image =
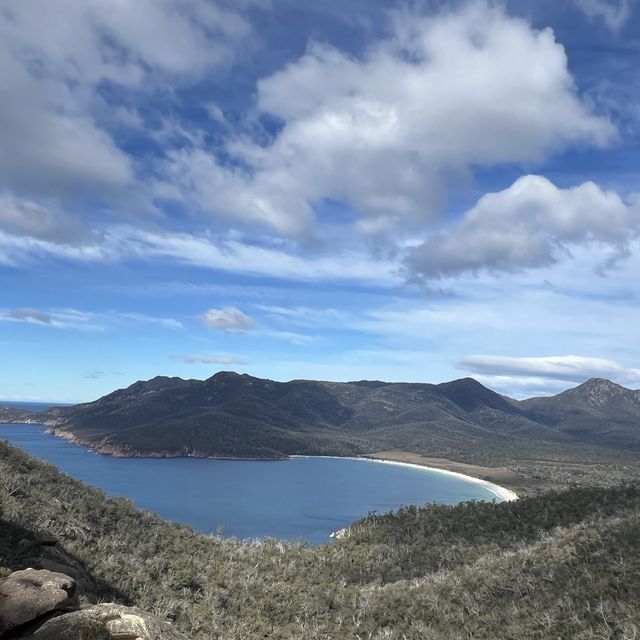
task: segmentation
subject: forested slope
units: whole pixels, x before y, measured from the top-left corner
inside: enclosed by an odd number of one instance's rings
[[[458,639],[467,638],[634,638],[640,631],[640,487],[631,485],[608,488],[579,488],[509,503],[465,503],[455,507],[435,506],[408,508],[392,515],[373,515],[353,525],[349,538],[315,548],[275,541],[244,542],[203,535],[134,509],[126,499],[111,499],[0,442],[0,495],[3,521],[57,537],[68,552],[85,564],[105,597],[119,597],[174,621],[177,627],[194,638],[307,638],[412,638]],[[13,568],[19,560],[3,548],[0,565]]]
[[[357,455],[392,449],[490,466],[521,460],[562,460],[591,462],[635,460],[640,452],[640,393],[603,380],[593,380],[553,398],[536,398],[520,402],[504,397],[470,378],[440,384],[396,383],[365,381],[343,383],[300,380],[285,383],[222,371],[206,380],[189,380],[161,377],[135,383],[90,403],[52,409],[43,417],[58,433],[105,453],[117,455],[204,456],[251,458],[279,458],[294,454],[319,455]],[[20,419],[33,422],[35,416]]]

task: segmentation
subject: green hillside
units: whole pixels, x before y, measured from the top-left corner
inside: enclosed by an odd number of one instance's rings
[[[0,442],[0,496],[3,525],[53,536],[92,573],[103,598],[120,598],[174,621],[177,628],[193,638],[226,640],[263,638],[278,639],[464,639],[634,638],[640,631],[640,485],[627,485],[608,488],[576,488],[510,503],[466,503],[453,507],[406,508],[395,514],[371,516],[353,525],[350,537],[316,548],[270,540],[251,543],[200,534],[133,508],[127,500],[106,498],[100,491],[86,486]],[[0,545],[0,564],[4,573],[34,559],[20,545]]]

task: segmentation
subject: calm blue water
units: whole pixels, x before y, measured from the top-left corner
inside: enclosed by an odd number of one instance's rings
[[[8,407],[28,410],[35,411],[44,411],[52,407],[61,406],[66,406],[60,403],[30,402],[9,401],[5,400],[0,400],[0,407]]]
[[[420,505],[434,501],[451,504],[470,499],[493,500],[497,497],[482,486],[434,472],[361,460],[322,458],[298,458],[282,461],[234,461],[187,458],[164,459],[140,458],[115,458],[98,454],[46,433],[43,427],[36,425],[0,424],[0,438],[39,458],[54,464],[69,475],[100,488],[110,495],[128,497],[139,508],[151,510],[163,517],[210,533],[222,526],[224,535],[245,539],[269,536],[291,540],[301,538],[314,544],[327,541],[331,532],[346,526],[373,510],[382,513],[410,504]]]

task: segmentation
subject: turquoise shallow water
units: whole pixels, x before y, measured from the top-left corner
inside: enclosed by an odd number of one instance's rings
[[[290,540],[299,538],[315,544],[327,541],[331,532],[346,526],[371,511],[382,513],[410,504],[420,505],[435,501],[450,504],[472,499],[497,500],[495,495],[480,485],[435,472],[362,460],[324,458],[295,458],[283,461],[237,461],[185,458],[166,459],[140,458],[115,458],[101,455],[46,433],[41,425],[0,425],[0,437],[30,454],[54,464],[69,475],[100,488],[110,495],[128,497],[137,507],[151,510],[165,518],[188,525],[205,532],[214,532],[220,526],[224,535],[242,538],[273,537]]]

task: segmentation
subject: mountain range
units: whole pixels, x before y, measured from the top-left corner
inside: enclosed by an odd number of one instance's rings
[[[44,413],[0,409],[0,421],[45,422],[55,433],[108,454],[134,456],[205,456],[270,459],[295,455],[357,455],[386,450],[396,450],[482,463],[508,459],[560,457],[570,449],[572,458],[600,460],[603,452],[640,452],[640,393],[603,379],[593,379],[555,396],[518,401],[496,393],[470,377],[441,384],[359,381],[342,383],[302,380],[279,382],[231,372],[220,372],[205,380],[160,377],[138,382],[89,403],[54,408]]]

